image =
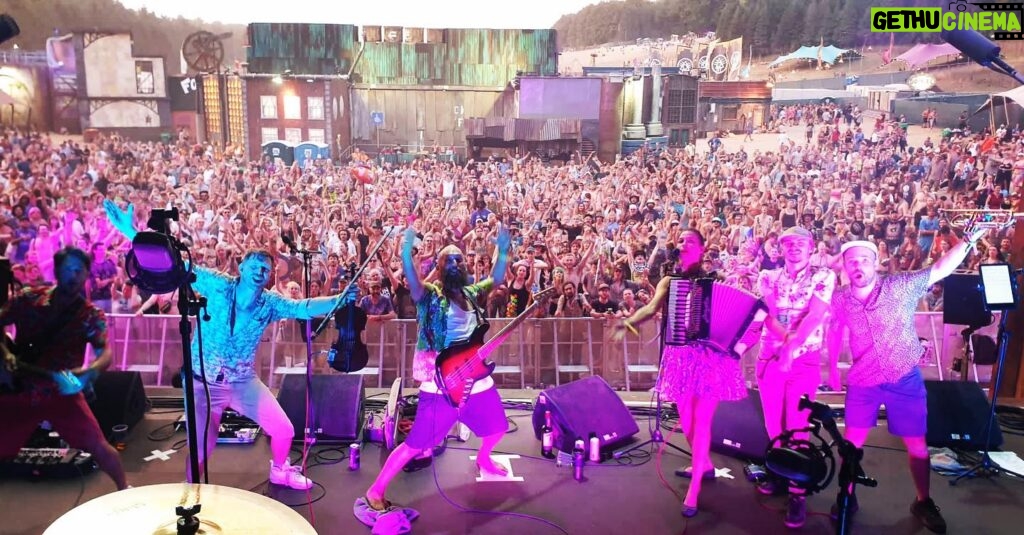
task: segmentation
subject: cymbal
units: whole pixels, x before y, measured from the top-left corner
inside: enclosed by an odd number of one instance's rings
[[[95,498],[62,515],[45,531],[43,535],[78,535],[86,527],[113,534],[176,535],[178,516],[175,511],[177,506],[189,507],[199,502],[201,510],[196,516],[201,522],[199,533],[208,535],[244,533],[248,535],[271,534],[316,535],[316,531],[301,515],[280,502],[252,492],[224,486],[178,483],[153,485],[123,490]]]

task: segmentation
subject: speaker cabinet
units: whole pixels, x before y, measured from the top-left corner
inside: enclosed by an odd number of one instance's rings
[[[931,447],[945,447],[977,451],[985,448],[985,433],[990,413],[990,402],[978,383],[963,381],[925,381],[927,393],[928,417],[926,442]],[[1003,443],[1002,434],[997,421],[992,427],[988,449],[995,449]]]
[[[345,443],[361,441],[364,421],[363,403],[364,395],[363,375],[313,375],[309,429],[321,443]],[[278,394],[278,400],[295,429],[295,441],[302,441],[306,427],[306,375],[289,374],[285,376]]]
[[[770,440],[766,432],[760,396],[758,390],[748,389],[748,396],[744,399],[719,403],[713,419],[712,428],[711,451],[746,461],[762,464]]]
[[[536,438],[540,439],[546,411],[552,411],[554,447],[563,452],[571,452],[576,438],[582,438],[585,442],[591,433],[595,433],[599,438],[601,449],[610,449],[624,442],[639,432],[637,423],[622,400],[602,377],[592,376],[544,391],[537,399],[532,420]]]
[[[142,419],[147,409],[148,401],[144,388],[140,373],[129,371],[109,371],[99,374],[93,385],[95,398],[89,405],[103,432],[108,435],[114,425],[124,424],[131,428]]]

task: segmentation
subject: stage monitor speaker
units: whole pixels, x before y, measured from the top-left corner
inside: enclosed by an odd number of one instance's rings
[[[595,433],[599,438],[601,449],[611,449],[624,442],[639,432],[639,427],[624,403],[603,378],[595,375],[546,390],[538,397],[532,419],[536,438],[540,439],[546,411],[551,411],[554,431],[554,447],[563,452],[571,452],[576,439],[581,438],[587,441],[590,433]]]
[[[106,434],[110,434],[113,426],[120,424],[126,424],[130,429],[142,419],[148,407],[149,401],[146,395],[140,373],[132,371],[109,371],[99,374],[93,384],[95,397],[89,405],[100,426],[101,430]]]
[[[736,401],[720,402],[713,419],[711,434],[711,450],[717,453],[749,462],[763,464],[765,453],[770,442],[765,429],[761,400],[757,390],[748,389],[748,396],[744,399]]]
[[[991,324],[993,320],[992,314],[986,308],[984,297],[981,287],[981,279],[979,274],[953,273],[942,281],[943,287],[943,323],[948,324],[982,327]]]
[[[364,418],[363,408],[364,388],[363,375],[312,375],[312,393],[310,397],[311,409],[310,429],[319,442],[336,444],[361,441]],[[278,400],[294,427],[295,433],[294,441],[303,441],[306,418],[306,375],[290,374],[285,376],[278,394]]]
[[[978,383],[965,381],[925,381],[927,392],[928,420],[926,441],[929,447],[945,447],[968,450],[995,449],[1003,443],[1002,434],[997,421],[993,424],[991,437],[987,449],[985,443],[985,433],[990,411],[989,401]]]

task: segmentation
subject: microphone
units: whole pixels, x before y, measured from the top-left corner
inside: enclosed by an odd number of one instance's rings
[[[976,31],[972,30],[943,30],[940,34],[942,39],[962,52],[970,58],[983,66],[989,67],[994,59],[998,58],[1001,51],[1001,47],[997,45],[983,35]]]
[[[972,30],[943,30],[940,34],[942,39],[956,48],[975,62],[994,71],[1008,75],[1024,85],[1024,78],[1011,66],[1000,57],[1001,48],[979,32]]]
[[[294,254],[298,252],[298,248],[295,243],[293,239],[286,233],[282,232],[281,237],[286,246],[288,246],[289,250]]]

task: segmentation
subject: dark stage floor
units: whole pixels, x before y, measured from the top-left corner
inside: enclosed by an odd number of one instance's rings
[[[612,462],[586,466],[586,482],[575,482],[570,471],[538,456],[539,445],[532,432],[529,412],[509,409],[508,414],[519,427],[501,442],[499,450],[521,457],[510,460],[517,482],[475,482],[475,437],[464,443],[451,441],[448,450],[435,461],[433,469],[398,475],[388,495],[393,501],[417,509],[422,516],[412,524],[414,534],[555,534],[565,532],[573,534],[790,533],[782,524],[784,497],[762,498],[743,477],[743,462],[715,454],[719,468],[729,468],[732,475],[705,484],[698,516],[688,520],[680,516],[680,500],[660,480],[659,473],[681,497],[688,482],[673,475],[673,470],[689,459],[670,450],[647,461],[636,457],[632,466]],[[1005,476],[964,481],[952,488],[944,476],[932,474],[933,495],[949,524],[949,533],[978,534],[1017,534],[1024,519],[1024,481]],[[858,489],[861,511],[857,514],[854,533],[891,534],[929,533],[908,514],[914,494],[901,445],[881,428],[872,435],[864,464],[865,472],[879,481],[879,487]],[[109,478],[97,471],[84,477],[57,481],[0,480],[0,534],[41,534],[56,518],[77,505],[114,490]],[[352,515],[352,505],[374,479],[384,458],[380,445],[364,443],[361,470],[349,472],[347,462],[310,467],[308,474],[320,485],[312,490],[316,530],[322,534],[371,533]],[[254,445],[219,445],[211,461],[211,483],[255,491],[290,505],[307,520],[311,518],[304,493],[266,485],[269,450],[266,438],[261,437]],[[132,486],[182,482],[187,450],[170,454],[170,460],[142,461],[154,450],[165,451],[185,437],[183,432],[155,442],[146,436],[174,420],[178,413],[154,409],[131,431],[123,458]],[[836,493],[833,488],[808,500],[809,518],[801,533],[832,533],[827,513]],[[1007,434],[1003,448],[1024,456],[1024,438]],[[82,533],[109,533],[100,526],[82,526]],[[639,439],[648,438],[647,418],[641,418]],[[515,514],[504,515],[461,512],[463,508]],[[531,514],[561,527],[561,529],[524,517]],[[670,441],[685,448],[683,436],[675,433]],[[506,392],[506,401],[525,392]]]

